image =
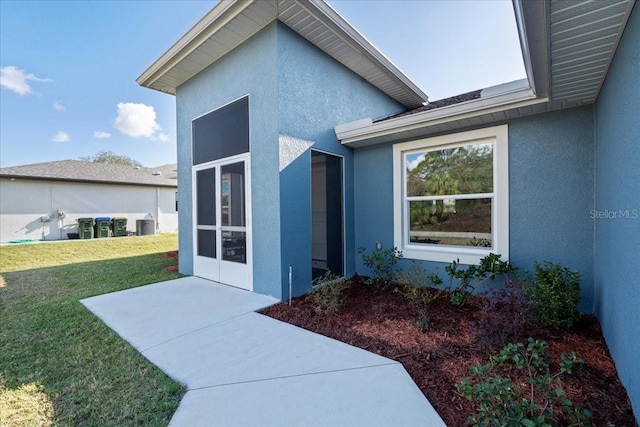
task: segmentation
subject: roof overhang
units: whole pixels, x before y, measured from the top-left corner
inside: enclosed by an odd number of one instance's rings
[[[595,103],[625,27],[636,0],[605,0],[590,2],[570,2],[563,0],[547,0],[541,1],[513,0],[514,10],[527,78],[522,81],[497,86],[483,90],[480,98],[456,104],[379,121],[365,119],[337,126],[335,130],[337,137],[345,146],[358,147],[388,142],[397,142],[445,133],[467,128],[486,126],[525,116]],[[521,85],[517,90],[508,87],[514,83]]]
[[[156,183],[134,182],[123,180],[106,180],[92,179],[70,178],[58,177],[12,174],[0,174],[0,179],[4,179],[12,181],[34,181],[57,182],[92,184],[109,185],[120,185],[127,186],[163,188],[177,188],[177,179],[175,184],[163,183]]]
[[[137,80],[140,85],[174,95],[178,87],[215,62],[274,21],[279,20],[344,65],[407,108],[415,108],[420,106],[429,98],[385,56],[323,0],[221,0],[218,4],[143,73]]]
[[[418,113],[378,121],[374,121],[369,118],[337,126],[335,130],[338,139],[345,145],[355,148],[370,145],[391,142],[398,142],[447,132],[454,129],[474,127],[507,120],[520,115],[532,114],[540,110],[540,105],[546,103],[549,99],[537,97],[525,79],[489,88],[482,91],[480,98]]]

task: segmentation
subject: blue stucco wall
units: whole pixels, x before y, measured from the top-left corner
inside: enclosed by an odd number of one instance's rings
[[[380,241],[385,249],[392,247],[394,243],[393,226],[393,209],[394,205],[393,196],[393,175],[392,144],[383,144],[356,149],[355,156],[354,178],[355,184],[355,210],[357,219],[355,227],[356,237],[356,248],[364,247],[369,251],[374,248],[376,242]],[[361,274],[369,274],[362,263],[360,256],[357,257],[357,271]]]
[[[595,220],[595,276],[596,310],[611,354],[615,362],[621,381],[626,388],[634,409],[636,419],[640,422],[640,315],[640,193],[640,65],[640,7],[636,5],[624,33],[596,104],[596,215],[602,215]]]
[[[177,89],[177,123],[179,194],[179,248],[180,252],[179,269],[184,274],[193,274],[193,231],[191,188],[192,183],[191,166],[191,120],[244,95],[249,94],[252,208],[254,257],[253,261],[254,291],[279,297],[281,278],[279,251],[280,237],[277,109],[277,26],[272,24]]]
[[[346,261],[344,273],[348,276],[355,273],[355,247],[354,213],[353,150],[342,146],[336,138],[334,129],[336,125],[368,117],[379,118],[404,110],[400,105],[284,25],[280,23],[278,27],[278,127],[280,135],[313,144],[309,147],[344,157],[344,222]],[[288,295],[288,267],[293,266],[293,295],[299,295],[308,291],[311,283],[311,165],[311,151],[307,149],[280,172],[280,225],[282,233],[281,248],[283,287],[283,295]]]
[[[593,107],[584,107],[539,115],[509,122],[510,228],[510,259],[519,269],[533,271],[533,262],[551,261],[579,271],[581,275],[582,297],[580,308],[582,312],[593,313],[593,221],[590,216],[594,203],[594,150]]]
[[[583,297],[581,310],[592,313],[593,299],[593,223],[589,216],[593,205],[593,108],[587,107],[556,113],[551,113],[509,122],[510,230],[510,260],[522,270],[532,270],[534,261],[552,261],[580,271],[582,275]],[[355,175],[356,247],[363,246],[371,250],[377,241],[381,241],[385,249],[393,246],[393,219],[392,146],[388,144],[357,149],[355,153]],[[423,266],[432,272],[435,268],[444,279],[444,264],[421,262]],[[370,274],[358,256],[357,269],[360,274]],[[398,265],[406,267],[410,261],[405,259]]]

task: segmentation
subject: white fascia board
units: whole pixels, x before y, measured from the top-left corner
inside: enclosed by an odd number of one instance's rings
[[[548,98],[537,98],[530,87],[512,92],[487,98],[481,98],[461,103],[383,121],[366,126],[363,120],[340,125],[335,128],[337,138],[343,145],[347,145],[365,140],[411,130],[478,116],[548,102]]]
[[[346,33],[348,39],[357,43],[358,47],[368,54],[374,61],[380,64],[394,77],[400,81],[416,95],[423,102],[428,102],[428,96],[414,83],[389,59],[366,38],[345,20],[339,13],[323,0],[311,0],[310,2],[317,10],[323,14],[323,17]]]
[[[140,75],[136,80],[138,84],[145,87],[150,87],[161,76],[196,49],[213,34],[253,3],[253,0],[238,1],[232,0],[221,0],[213,8],[170,48]],[[215,21],[216,25],[212,25]]]
[[[536,88],[535,83],[533,70],[530,50],[525,26],[524,13],[522,7],[522,0],[512,0],[517,29],[518,31],[522,57],[530,88]]]
[[[508,94],[525,90],[526,90],[532,87],[529,84],[529,80],[526,78],[517,80],[497,85],[482,89],[480,99],[486,99]]]

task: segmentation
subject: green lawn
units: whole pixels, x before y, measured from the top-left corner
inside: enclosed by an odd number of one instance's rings
[[[177,235],[145,236],[0,246],[0,426],[86,426],[167,425],[184,393],[183,387],[170,379],[114,333],[80,304],[79,300],[87,297],[177,278],[179,273],[167,271],[166,267],[177,264],[177,259],[165,259],[159,254],[177,249]]]

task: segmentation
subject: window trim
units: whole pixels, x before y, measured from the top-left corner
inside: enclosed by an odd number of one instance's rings
[[[463,264],[478,264],[480,259],[492,252],[501,255],[503,260],[509,260],[509,182],[508,139],[508,125],[501,125],[492,127],[400,143],[393,145],[394,232],[394,244],[403,254],[404,258],[429,261],[449,263],[457,259]],[[406,173],[404,165],[405,153],[422,149],[431,150],[447,146],[456,146],[472,144],[476,141],[491,139],[495,141],[493,153],[493,183],[492,220],[493,248],[425,245],[408,243],[408,225],[406,219]]]

